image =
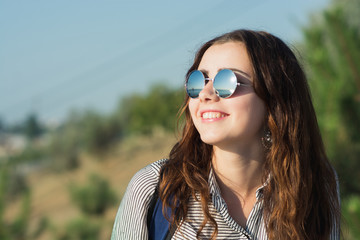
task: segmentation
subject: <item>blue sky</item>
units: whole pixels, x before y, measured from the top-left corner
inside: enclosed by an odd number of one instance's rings
[[[301,40],[301,26],[309,24],[309,14],[320,11],[329,4],[330,0],[309,1],[263,0],[255,1],[233,0],[184,0],[180,1],[162,0],[155,1],[135,0],[102,0],[36,0],[28,1],[0,0],[0,118],[9,124],[20,121],[33,111],[44,121],[62,121],[71,109],[93,109],[106,113],[113,110],[121,98],[135,92],[140,93],[146,92],[152,84],[162,82],[174,87],[180,87],[183,83],[183,77],[192,60],[194,52],[205,41],[224,32],[240,28],[247,28],[257,30],[265,30],[278,36],[291,45]]]

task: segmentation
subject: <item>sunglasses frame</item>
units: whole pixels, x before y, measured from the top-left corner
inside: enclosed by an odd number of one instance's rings
[[[199,94],[197,97],[191,97],[188,92],[187,85],[189,78],[194,72],[199,72],[202,74],[204,83],[203,87],[200,92],[203,90],[208,82],[205,81],[211,81],[214,83],[216,77],[220,72],[225,70],[230,71],[234,74],[234,76],[238,79],[235,72],[233,70],[229,69],[222,69],[216,74],[214,78],[206,78],[203,72],[199,70],[193,70],[188,76],[186,80],[185,87],[186,92],[189,97],[193,99],[195,99],[199,98]],[[235,92],[238,86],[253,86],[250,84],[241,83],[237,82],[234,91],[229,96],[225,97],[220,96],[217,89],[214,86],[213,89],[214,91],[217,96],[225,99],[231,97]],[[245,79],[250,80],[250,79],[242,74],[241,74]]]

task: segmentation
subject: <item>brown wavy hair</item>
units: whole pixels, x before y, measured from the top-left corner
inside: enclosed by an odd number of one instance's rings
[[[254,75],[253,84],[255,92],[264,102],[267,110],[267,126],[271,132],[272,144],[266,155],[263,177],[263,182],[271,176],[263,191],[264,214],[268,239],[328,239],[334,226],[339,227],[340,211],[336,175],[326,156],[311,98],[310,92],[305,75],[296,57],[290,48],[280,39],[266,32],[243,30],[237,30],[217,37],[203,44],[196,54],[193,64],[188,71],[187,75],[193,70],[198,68],[200,62],[206,50],[213,45],[229,42],[240,42],[245,44],[252,66]],[[210,223],[214,228],[212,239],[216,238],[218,230],[216,222],[209,211],[208,205],[211,201],[208,185],[208,178],[211,167],[212,146],[201,141],[199,134],[192,121],[188,107],[188,97],[186,97],[182,110],[185,115],[185,122],[181,139],[171,150],[169,160],[162,169],[160,184],[160,196],[165,206],[171,206],[173,214],[172,224],[180,225],[187,216],[190,195],[201,202],[204,219],[197,235],[199,236],[206,223]]]

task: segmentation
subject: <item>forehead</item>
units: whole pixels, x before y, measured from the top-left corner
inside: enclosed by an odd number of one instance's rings
[[[202,58],[199,65],[198,70],[205,70],[211,74],[216,74],[220,69],[227,68],[232,68],[241,70],[252,76],[252,65],[248,56],[247,51],[245,45],[241,42],[228,42],[226,43],[216,44],[207,49]]]

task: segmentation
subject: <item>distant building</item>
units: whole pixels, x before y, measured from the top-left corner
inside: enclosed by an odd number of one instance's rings
[[[19,134],[5,133],[1,133],[0,131],[0,157],[11,155],[15,153],[21,152],[26,146],[28,142],[27,138],[23,135]]]

